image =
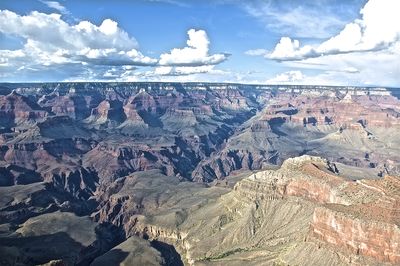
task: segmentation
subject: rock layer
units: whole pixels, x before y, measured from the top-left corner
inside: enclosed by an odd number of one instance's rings
[[[286,160],[279,170],[267,170],[251,174],[237,183],[231,192],[225,188],[194,188],[190,191],[176,195],[176,191],[184,191],[177,186],[163,186],[165,193],[155,190],[140,197],[128,196],[130,191],[137,191],[148,177],[140,176],[118,181],[108,191],[111,201],[105,205],[98,214],[100,218],[123,226],[128,235],[138,235],[154,240],[166,242],[176,247],[185,263],[190,265],[223,264],[241,265],[245,260],[257,264],[263,262],[268,264],[281,263],[291,263],[301,265],[307,265],[314,260],[314,264],[325,265],[347,265],[353,263],[364,265],[375,265],[379,263],[397,264],[399,253],[399,236],[397,204],[399,184],[399,178],[388,176],[380,180],[367,180],[353,181],[335,172],[342,167],[319,157],[304,156]],[[318,253],[321,257],[316,258],[300,255],[306,251]]]
[[[307,86],[263,86],[232,84],[188,83],[54,83],[50,84],[0,84],[0,233],[0,253],[9,252],[16,261],[27,264],[71,262],[80,265],[88,265],[96,260],[121,259],[119,251],[126,252],[133,244],[150,256],[149,263],[184,263],[190,265],[292,264],[297,265],[399,264],[399,214],[400,124],[398,92],[393,89]],[[72,212],[79,216],[89,216],[98,224],[95,228],[96,239],[80,245],[72,235],[68,224],[61,221]],[[65,244],[74,251],[67,259],[56,250],[42,249],[36,254],[27,252],[43,239]],[[49,218],[56,220],[51,236],[42,235],[46,228],[30,222]],[[24,226],[34,228],[41,235],[23,236],[19,234]],[[129,237],[143,240],[122,242]],[[125,254],[130,262],[133,254]],[[70,221],[81,220],[73,216]]]

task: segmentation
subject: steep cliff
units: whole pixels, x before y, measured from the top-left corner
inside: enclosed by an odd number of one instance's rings
[[[272,265],[276,264],[303,265],[371,265],[399,263],[399,217],[400,125],[399,99],[395,89],[305,86],[264,86],[233,84],[188,83],[52,83],[48,84],[6,84],[0,87],[0,195],[0,257],[26,264],[73,262],[82,265],[114,259],[132,261],[132,257],[151,263],[184,263],[190,265]],[[95,230],[96,238],[83,243],[74,238],[76,234],[68,225],[79,225],[81,220],[70,213],[82,216],[89,215],[98,225]],[[46,240],[64,244],[73,251],[68,258],[61,257],[59,251],[48,248]],[[50,235],[44,235],[45,229],[40,223],[49,218],[55,221]],[[150,260],[136,255],[139,251],[134,246],[146,253]],[[32,236],[17,234],[16,230],[27,232]]]

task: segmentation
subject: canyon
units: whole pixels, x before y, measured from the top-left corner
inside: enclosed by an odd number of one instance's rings
[[[400,259],[400,89],[322,86],[272,86],[214,83],[69,83],[0,83],[0,265],[243,265],[398,265]]]

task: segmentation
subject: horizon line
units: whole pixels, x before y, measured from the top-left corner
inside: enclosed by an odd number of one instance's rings
[[[160,84],[218,84],[241,85],[255,86],[274,87],[284,86],[291,87],[331,87],[342,88],[340,87],[347,88],[351,87],[358,88],[375,88],[396,89],[400,89],[400,87],[385,86],[377,85],[332,85],[310,84],[271,84],[251,83],[229,82],[218,82],[196,81],[188,81],[184,82],[180,81],[30,81],[28,82],[0,82],[0,85],[11,84],[16,84],[14,85],[21,84],[71,84],[76,83],[80,84],[89,83],[100,83],[104,84],[108,83],[133,84],[147,83]]]

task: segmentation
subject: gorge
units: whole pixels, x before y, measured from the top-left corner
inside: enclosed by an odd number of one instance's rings
[[[9,265],[183,265],[314,265],[395,265],[400,263],[400,90],[393,88],[278,85],[274,86],[218,83],[177,83],[143,82],[123,83],[0,83],[0,225],[0,265]]]

